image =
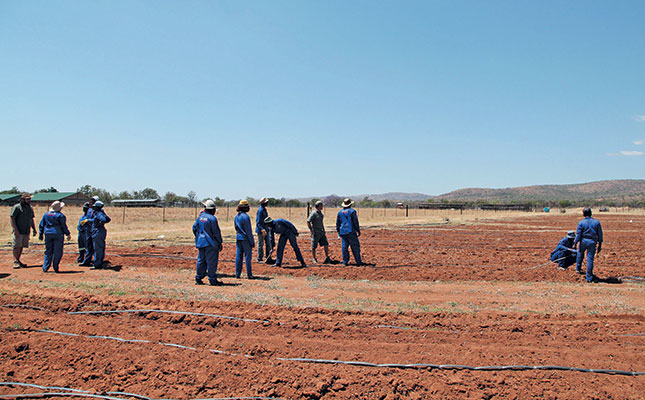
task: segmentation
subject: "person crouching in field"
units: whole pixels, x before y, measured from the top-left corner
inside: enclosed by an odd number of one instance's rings
[[[209,199],[204,204],[205,208],[200,214],[192,226],[192,230],[195,237],[195,245],[198,250],[195,281],[196,285],[203,285],[203,277],[208,276],[210,286],[217,286],[222,285],[221,281],[217,280],[217,272],[219,253],[223,248],[223,242],[219,225],[217,219],[214,215],[216,211],[216,206],[214,201]]]
[[[277,246],[277,252],[275,262],[272,266],[278,267],[282,266],[284,251],[287,240],[289,241],[295,253],[297,259],[300,263],[302,267],[307,267],[297,243],[297,237],[299,234],[296,227],[290,222],[284,219],[278,219],[274,220],[270,217],[267,217],[264,221],[269,230],[269,233],[275,242],[274,236],[276,233],[280,235]]]
[[[251,209],[247,200],[241,200],[236,210],[238,213],[234,220],[234,224],[236,232],[236,241],[237,249],[236,253],[235,272],[236,278],[240,278],[243,260],[246,260],[246,270],[248,279],[253,279],[252,268],[252,249],[255,245],[250,218],[247,213]]]
[[[575,231],[568,231],[566,236],[562,239],[560,241],[556,247],[551,253],[550,258],[552,262],[557,262],[560,269],[564,270],[575,263],[577,255],[577,250],[573,249],[573,244],[575,237]]]
[[[100,269],[104,268],[104,261],[106,245],[106,239],[107,233],[105,225],[111,221],[111,218],[103,211],[104,203],[101,201],[96,201],[93,206],[93,212],[91,218],[87,220],[90,225],[91,240],[93,245],[94,253],[94,259],[93,266],[89,269]]]
[[[66,223],[66,217],[60,212],[65,204],[59,201],[56,201],[51,204],[50,210],[43,215],[39,225],[39,239],[43,241],[43,235],[45,242],[45,249],[43,267],[42,265],[43,272],[47,272],[51,265],[55,273],[59,273],[59,265],[63,255],[64,235],[66,235],[68,241],[72,239]]]

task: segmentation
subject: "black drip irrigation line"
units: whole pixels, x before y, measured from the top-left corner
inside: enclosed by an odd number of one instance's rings
[[[271,323],[272,322],[267,320],[251,319],[237,317],[203,313],[180,311],[165,310],[151,309],[134,309],[132,310],[108,310],[86,311],[82,311],[68,312],[66,313],[71,315],[90,314],[106,314],[129,313],[137,313],[141,312],[156,313],[161,313],[176,314],[200,316],[217,318],[222,319],[238,320],[246,322]]]
[[[601,369],[590,369],[573,367],[541,365],[536,366],[522,365],[490,366],[475,366],[444,364],[380,364],[356,361],[349,361],[302,358],[278,358],[279,360],[288,361],[293,361],[310,363],[337,364],[357,366],[385,368],[414,369],[430,369],[453,370],[490,371],[499,371],[512,370],[516,371],[533,370],[555,370],[579,372],[633,376],[638,376],[645,375],[645,372],[641,372]]]
[[[83,397],[96,398],[108,400],[128,400],[122,396],[144,400],[156,400],[150,397],[138,394],[125,392],[104,392],[106,395],[91,392],[84,390],[62,387],[51,387],[18,382],[0,382],[0,386],[8,386],[31,387],[46,390],[64,390],[67,392],[24,393],[26,394],[0,395],[0,399],[12,399],[35,398],[66,397]],[[283,400],[279,398],[259,396],[247,396],[243,397],[230,397],[218,398],[196,399],[191,400]],[[117,395],[122,397],[107,396],[109,395]]]
[[[367,367],[407,369],[420,369],[461,370],[484,371],[501,371],[512,370],[516,371],[535,370],[555,370],[590,373],[632,376],[644,376],[645,372],[628,371],[604,369],[590,369],[574,367],[542,365],[533,366],[525,365],[481,366],[475,366],[448,364],[428,364],[424,363],[406,364],[399,364],[389,363],[385,364],[364,362],[360,361],[350,361],[319,359],[301,358],[290,358],[276,357],[277,360],[293,362],[328,364],[334,364]],[[133,342],[134,340],[103,336],[84,336],[90,338],[94,338],[116,340],[124,342]],[[55,331],[43,330],[37,330],[36,332],[59,334],[67,336],[72,336],[83,337],[84,335],[73,334]],[[192,350],[198,350],[190,347],[159,342],[157,344],[175,347]],[[216,350],[208,350],[216,353],[237,356],[238,354],[224,352]],[[253,356],[247,355],[243,355],[248,358],[253,358]]]

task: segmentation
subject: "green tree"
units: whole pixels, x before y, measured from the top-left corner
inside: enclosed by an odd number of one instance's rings
[[[22,192],[17,188],[19,187],[13,186],[11,189],[5,190],[0,191],[0,194],[19,194]]]

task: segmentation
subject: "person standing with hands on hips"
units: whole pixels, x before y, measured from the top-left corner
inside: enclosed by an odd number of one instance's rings
[[[42,268],[43,272],[47,272],[51,265],[55,273],[59,273],[59,264],[63,256],[64,236],[66,234],[68,242],[72,238],[66,223],[66,219],[65,215],[61,213],[61,209],[64,207],[65,203],[56,201],[51,204],[50,210],[43,215],[39,225],[39,239],[43,241],[43,235],[45,242],[45,249],[44,260]]]
[[[343,265],[348,266],[350,257],[348,249],[350,246],[357,266],[363,265],[360,252],[360,244],[358,238],[361,234],[360,227],[356,211],[350,207],[354,204],[349,198],[345,198],[342,204],[343,209],[339,211],[337,215],[336,228],[337,232],[341,239],[342,243],[342,251]]]
[[[598,281],[597,277],[593,274],[595,254],[600,252],[602,248],[603,236],[602,228],[600,222],[591,217],[593,211],[588,207],[583,208],[583,217],[585,218],[578,223],[576,234],[573,246],[575,249],[578,243],[581,243],[577,254],[576,267],[576,272],[582,274],[581,268],[585,253],[587,254],[586,282],[593,283]]]
[[[216,205],[214,201],[209,199],[204,203],[205,209],[200,214],[192,226],[192,230],[195,237],[195,245],[198,250],[198,254],[195,279],[195,285],[203,285],[203,278],[207,275],[211,286],[218,286],[223,285],[221,281],[217,280],[217,270],[219,257],[219,253],[223,248],[223,241],[217,219],[214,215],[216,211]]]

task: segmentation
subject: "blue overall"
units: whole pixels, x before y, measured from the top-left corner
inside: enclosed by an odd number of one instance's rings
[[[603,243],[603,234],[600,222],[590,217],[586,217],[578,223],[576,237],[573,245],[580,243],[577,256],[576,265],[576,271],[580,272],[585,253],[587,254],[587,261],[586,278],[587,282],[591,282],[594,277],[593,273],[595,253],[596,254],[597,245]]]
[[[260,206],[257,212],[256,217],[256,227],[255,231],[257,235],[258,239],[257,258],[258,262],[264,261],[264,249],[266,246],[266,255],[270,254],[272,249],[272,245],[270,236],[268,232],[268,229],[264,221],[268,216],[268,212],[264,206]],[[261,235],[263,230],[266,232],[266,236]]]
[[[271,229],[271,235],[279,234],[280,235],[277,246],[277,251],[275,265],[281,265],[282,263],[286,242],[289,241],[299,262],[304,263],[304,259],[297,243],[297,236],[298,232],[295,226],[290,222],[284,219],[277,219],[273,221]]]
[[[356,263],[356,264],[361,266],[362,262],[360,251],[360,244],[358,238],[360,234],[360,227],[356,211],[353,209],[348,207],[339,211],[337,216],[336,227],[337,232],[341,238],[343,264],[347,266],[350,258],[349,251],[350,246]]]
[[[576,253],[570,250],[573,246],[574,238],[570,238],[565,236],[558,244],[552,252],[550,256],[551,261],[555,262],[557,260],[559,268],[567,268],[575,263],[577,258]]]
[[[199,282],[207,275],[210,283],[215,283],[217,280],[217,271],[219,255],[223,242],[218,222],[216,217],[206,212],[202,211],[193,225],[192,228],[195,238],[195,246],[198,250],[195,280]]]
[[[94,254],[94,260],[93,264],[95,268],[101,268],[103,265],[105,254],[107,232],[104,226],[105,224],[110,222],[111,218],[101,209],[94,211],[90,228],[91,239],[93,244]]]
[[[81,223],[84,219],[85,223],[85,257],[82,261],[82,265],[88,266],[92,265],[92,261],[94,256],[94,249],[92,237],[91,232],[91,226],[93,222],[93,218],[95,210],[91,207],[87,212],[84,217],[81,217]]]
[[[44,235],[45,241],[45,250],[43,266],[42,267],[46,273],[51,265],[56,273],[59,271],[59,264],[63,255],[64,235],[71,235],[66,224],[66,218],[61,212],[53,211],[49,211],[43,215],[39,225],[39,231],[40,235]]]
[[[86,249],[87,237],[86,239],[87,233],[87,226],[81,222],[85,220],[85,214],[79,218],[79,222],[77,226],[78,235],[77,239],[79,255],[77,259],[77,263],[81,263],[84,261],[87,248]]]
[[[236,232],[236,244],[237,248],[236,252],[235,271],[236,278],[240,277],[242,269],[242,264],[245,258],[247,276],[249,279],[253,277],[252,270],[252,249],[255,245],[253,235],[250,218],[246,212],[238,212],[238,213],[234,220],[234,224]]]

